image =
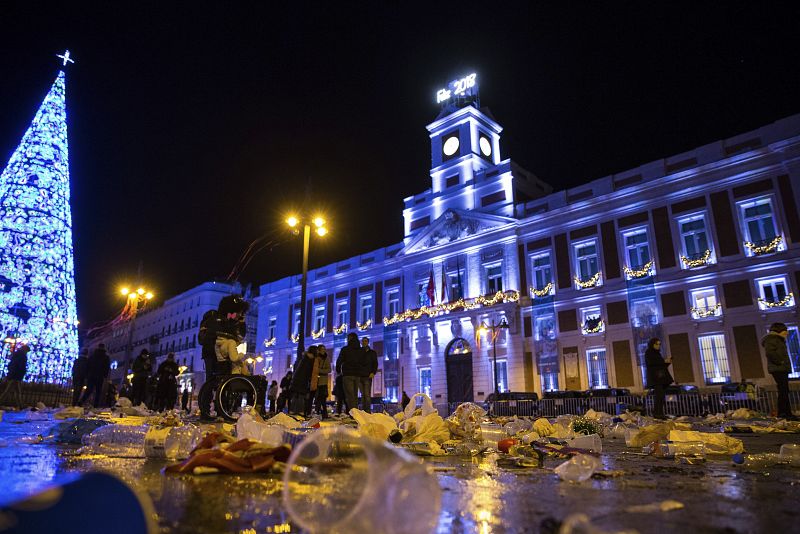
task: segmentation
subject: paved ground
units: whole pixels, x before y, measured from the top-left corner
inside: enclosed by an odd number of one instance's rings
[[[595,526],[607,531],[634,529],[640,532],[787,532],[800,530],[800,469],[781,467],[758,473],[744,472],[732,466],[728,458],[713,459],[704,465],[694,466],[643,457],[613,440],[604,440],[604,468],[626,471],[621,477],[576,484],[561,483],[550,468],[560,463],[549,459],[544,469],[509,470],[497,467],[494,455],[477,458],[426,459],[436,467],[444,497],[438,532],[556,532],[558,523],[573,512],[587,513]],[[53,421],[23,421],[19,414],[6,413],[0,427],[0,478],[3,482],[3,501],[31,493],[64,473],[97,469],[109,470],[146,491],[154,502],[162,532],[235,533],[295,532],[299,531],[281,507],[279,476],[164,476],[160,471],[166,462],[151,460],[74,456],[75,446],[18,443],[20,437],[46,434]],[[778,451],[781,443],[800,443],[800,435],[741,435],[749,452]],[[628,513],[621,510],[627,506],[662,501],[670,498],[686,504],[683,510],[652,513]]]

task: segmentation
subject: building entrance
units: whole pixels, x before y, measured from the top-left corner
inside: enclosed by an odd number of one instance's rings
[[[472,352],[470,344],[464,338],[454,338],[447,346],[445,350],[445,357],[448,399],[448,403],[453,403],[472,402],[474,399],[473,388],[473,377]]]

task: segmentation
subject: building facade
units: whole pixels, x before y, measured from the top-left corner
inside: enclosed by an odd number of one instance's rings
[[[425,391],[437,402],[483,401],[494,389],[520,391],[579,390],[618,387],[643,390],[642,354],[649,337],[662,338],[663,352],[672,356],[675,381],[707,388],[744,379],[774,388],[759,341],[773,321],[789,324],[794,379],[800,377],[796,291],[800,283],[800,218],[797,207],[800,184],[800,114],[753,131],[559,192],[500,154],[502,127],[485,111],[469,105],[448,108],[428,127],[431,143],[431,189],[405,200],[403,242],[309,271],[307,302],[301,304],[299,275],[261,285],[258,299],[257,351],[265,358],[258,370],[278,380],[295,361],[301,306],[305,304],[305,345],[323,343],[337,355],[349,331],[368,337],[382,358],[373,393],[395,401],[403,392]]]
[[[191,391],[198,389],[204,382],[205,372],[201,349],[197,342],[197,334],[203,315],[210,310],[215,310],[223,297],[232,294],[242,294],[241,285],[216,282],[206,282],[164,301],[162,305],[140,311],[134,320],[124,323],[98,337],[92,339],[88,344],[93,347],[100,343],[105,343],[112,360],[111,381],[120,385],[131,372],[133,361],[145,347],[154,357],[154,372],[170,351],[174,352],[179,366],[184,369],[179,377],[180,388],[186,387]],[[248,330],[248,351],[252,353],[255,346],[255,328],[251,326]],[[253,306],[247,322],[253,325],[257,324],[257,308]]]

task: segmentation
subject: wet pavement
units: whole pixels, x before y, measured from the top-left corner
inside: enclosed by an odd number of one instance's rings
[[[605,439],[602,459],[605,470],[623,470],[622,475],[575,484],[561,482],[552,470],[561,460],[547,460],[544,468],[508,469],[496,466],[496,453],[473,458],[451,457],[425,459],[436,471],[443,493],[438,532],[453,533],[557,532],[559,523],[572,513],[586,513],[594,526],[605,531],[635,530],[639,532],[786,532],[797,529],[800,518],[800,469],[781,466],[751,473],[733,466],[728,456],[711,457],[705,464],[689,465],[644,456],[614,440]],[[48,433],[54,420],[26,421],[28,414],[7,412],[0,423],[0,478],[3,482],[3,502],[23,497],[51,483],[61,475],[98,469],[109,471],[147,492],[153,501],[161,532],[234,533],[242,534],[300,532],[281,506],[282,481],[280,475],[165,475],[160,472],[167,461],[75,455],[76,446],[20,443],[19,439]],[[777,452],[782,443],[800,443],[798,434],[736,435],[744,441],[747,452]],[[627,507],[673,499],[684,504],[686,508],[667,512],[635,513],[623,511]]]

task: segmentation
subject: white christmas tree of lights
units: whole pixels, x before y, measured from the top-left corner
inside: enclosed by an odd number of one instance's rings
[[[70,377],[72,361],[78,352],[77,318],[73,255],[64,72],[60,71],[29,127],[0,177],[0,333],[2,340],[0,359],[0,374],[5,374],[10,350],[17,342],[26,342],[31,348],[28,357],[26,381],[61,382]]]

